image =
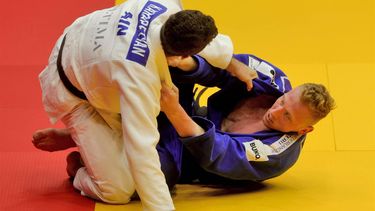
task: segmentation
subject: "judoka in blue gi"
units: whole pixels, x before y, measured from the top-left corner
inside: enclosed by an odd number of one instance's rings
[[[159,154],[162,159],[170,155],[169,159],[161,160],[162,167],[171,187],[175,181],[191,182],[198,179],[202,182],[227,181],[263,181],[280,175],[289,169],[297,160],[301,152],[307,133],[313,131],[313,125],[326,116],[334,107],[334,101],[327,90],[323,85],[308,83],[293,89],[289,80],[285,73],[275,66],[263,60],[252,55],[241,54],[234,57],[258,72],[258,78],[253,80],[253,87],[250,92],[246,89],[246,85],[228,72],[211,66],[205,60],[198,56],[194,57],[195,66],[193,72],[182,71],[176,68],[170,68],[172,78],[177,87],[171,89],[163,86],[162,90],[161,107],[166,115],[161,114],[158,119],[161,138],[158,148]],[[209,97],[207,105],[207,112],[201,116],[195,114],[193,104],[193,86],[194,82],[206,86],[217,86],[221,90]],[[173,158],[174,163],[166,165]],[[183,150],[178,151],[180,143]]]

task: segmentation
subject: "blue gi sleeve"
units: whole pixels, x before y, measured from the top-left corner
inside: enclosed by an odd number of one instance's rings
[[[233,78],[228,72],[219,68],[211,66],[205,59],[199,56],[193,56],[193,58],[197,64],[197,69],[190,71],[183,71],[179,69],[174,67],[170,67],[170,73],[174,83],[179,84],[189,83],[194,84],[194,83],[209,87],[217,86],[219,87],[227,81]]]
[[[295,163],[299,155],[301,148],[301,141],[297,141],[298,138],[290,136],[284,137],[282,141],[285,147],[285,142],[290,142],[289,146],[283,149],[278,149],[257,140],[248,136],[248,142],[243,142],[226,134],[215,130],[214,124],[209,120],[199,117],[193,117],[193,120],[199,124],[206,131],[203,135],[195,137],[182,138],[182,142],[203,169],[207,171],[226,178],[236,180],[243,180],[260,181],[280,175]]]
[[[180,70],[177,68],[170,67],[170,71],[175,83],[196,83],[204,86],[211,87],[216,86],[220,88],[225,88],[233,85],[233,83],[244,83],[229,73],[225,70],[215,67],[209,64],[205,59],[197,55],[192,57],[196,62],[198,66],[196,70],[187,72]],[[233,56],[241,62],[247,65],[251,68],[257,71],[259,78],[254,80],[255,85],[254,87],[255,89],[259,87],[262,89],[265,86],[270,85],[274,88],[283,93],[287,92],[291,89],[291,85],[287,77],[284,72],[277,67],[255,56],[248,54],[237,54]],[[245,84],[243,88],[246,88]]]

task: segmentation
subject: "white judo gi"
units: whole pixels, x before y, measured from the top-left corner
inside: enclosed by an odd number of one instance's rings
[[[136,189],[142,201],[144,210],[174,210],[174,206],[163,175],[155,146],[159,140],[156,118],[160,111],[160,97],[161,79],[171,83],[167,62],[160,42],[160,28],[170,15],[182,10],[180,0],[129,0],[119,6],[97,11],[76,20],[72,25],[65,29],[64,33],[57,42],[51,54],[48,65],[39,76],[42,90],[44,108],[48,114],[52,123],[61,119],[70,130],[73,138],[77,145],[86,166],[79,169],[73,183],[74,187],[80,190],[82,194],[105,202],[117,204],[127,203]],[[201,53],[211,64],[223,68],[227,67],[232,57],[233,49],[230,39],[223,35],[218,35]],[[75,87],[84,92],[88,100],[83,100],[75,96],[65,88],[59,77],[56,64],[57,56],[63,37],[66,33],[66,39],[62,57],[62,65],[68,78]]]

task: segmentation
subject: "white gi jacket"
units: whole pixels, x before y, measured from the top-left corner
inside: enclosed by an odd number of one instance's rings
[[[146,210],[174,210],[173,203],[161,170],[157,152],[155,147],[159,139],[156,118],[160,111],[160,96],[161,80],[171,83],[168,66],[160,40],[160,28],[169,16],[181,10],[181,2],[177,0],[129,0],[124,3],[115,7],[94,12],[78,19],[66,29],[64,34],[67,34],[62,61],[65,73],[74,86],[83,91],[93,107],[115,113],[121,113],[122,119],[123,139],[126,155],[129,161],[130,169],[135,182],[137,191]],[[53,124],[67,114],[82,102],[64,90],[59,80],[41,80],[45,108]],[[227,67],[232,57],[233,49],[230,39],[223,35],[218,35],[200,54],[204,57],[213,65],[223,69]],[[51,53],[49,66],[41,74],[41,79],[48,69],[55,69],[56,53]],[[53,87],[53,83],[61,85]]]

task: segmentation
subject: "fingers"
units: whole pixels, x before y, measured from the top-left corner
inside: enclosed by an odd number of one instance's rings
[[[251,79],[259,78],[258,77],[258,75],[256,71],[251,69],[250,74]]]
[[[165,81],[161,81],[161,86],[162,84],[161,90],[162,94],[163,92],[166,93],[172,93],[170,92],[177,93],[177,95],[179,91],[177,87],[173,84],[172,83],[170,87]]]
[[[165,83],[167,82],[163,80],[162,82],[161,80],[161,89],[164,89],[168,87],[167,83]]]
[[[247,84],[247,90],[250,91],[252,90],[253,86],[253,79],[258,78],[258,75],[256,71],[252,69],[249,71],[249,76],[250,78],[246,84]]]
[[[177,88],[173,83],[171,88],[174,93],[178,94],[179,92],[178,88]]]
[[[251,91],[253,87],[253,85],[252,80],[250,80],[246,83],[247,85],[247,91]]]

